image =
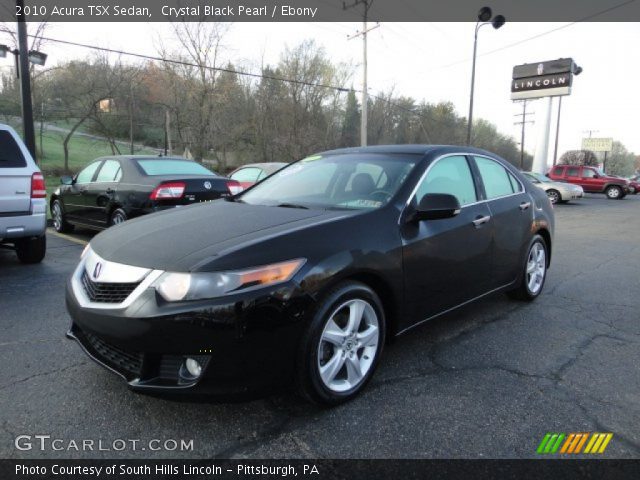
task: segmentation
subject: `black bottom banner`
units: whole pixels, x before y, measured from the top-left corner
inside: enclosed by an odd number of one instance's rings
[[[553,478],[564,479],[576,478],[595,479],[640,479],[640,460],[582,460],[578,459],[510,460],[288,460],[106,460],[22,460],[2,459],[0,463],[0,480],[19,479],[29,480],[36,479],[86,479],[153,480],[184,479],[196,480],[250,478],[280,478],[293,477],[315,479],[455,479],[549,479]]]

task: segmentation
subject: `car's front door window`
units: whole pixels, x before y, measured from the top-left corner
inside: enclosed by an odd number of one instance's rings
[[[416,195],[417,204],[419,203],[423,196],[428,193],[442,193],[454,195],[458,200],[461,206],[467,205],[476,202],[478,199],[475,186],[470,168],[466,156],[457,155],[443,158],[439,160],[430,168],[428,173],[418,188]]]
[[[101,162],[99,161],[91,164],[84,169],[80,172],[78,174],[76,178],[76,183],[81,184],[90,183],[92,180],[95,173]]]

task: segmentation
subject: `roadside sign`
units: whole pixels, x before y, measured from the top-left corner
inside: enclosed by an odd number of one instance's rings
[[[518,65],[513,68],[511,87],[511,100],[538,98],[552,96],[570,95],[573,77],[577,67],[571,58],[555,60],[528,64]]]
[[[582,150],[588,150],[596,152],[608,152],[612,151],[613,138],[582,138]]]

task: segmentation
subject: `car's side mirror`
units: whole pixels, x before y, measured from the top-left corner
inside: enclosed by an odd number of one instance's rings
[[[461,208],[458,200],[454,195],[439,193],[433,193],[429,194],[425,194],[420,201],[415,211],[413,218],[416,220],[433,220],[449,218],[453,217],[459,213]]]
[[[592,178],[593,178],[597,179],[601,177],[599,175],[594,173]]]
[[[73,178],[69,176],[62,176],[60,179],[60,183],[63,185],[72,185],[73,183]]]

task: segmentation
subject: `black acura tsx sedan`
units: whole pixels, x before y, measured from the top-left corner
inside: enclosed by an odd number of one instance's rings
[[[320,153],[294,163],[240,194],[206,204],[194,205],[135,219],[102,232],[91,241],[67,285],[66,304],[73,320],[68,336],[77,340],[91,358],[124,378],[133,390],[152,392],[196,392],[210,394],[245,394],[276,386],[293,385],[307,398],[321,404],[336,404],[352,398],[365,387],[380,360],[385,342],[428,320],[493,292],[505,292],[516,299],[533,300],[541,294],[551,257],[554,222],[553,209],[545,193],[528,182],[517,169],[492,153],[470,147],[409,145],[344,149]]]

